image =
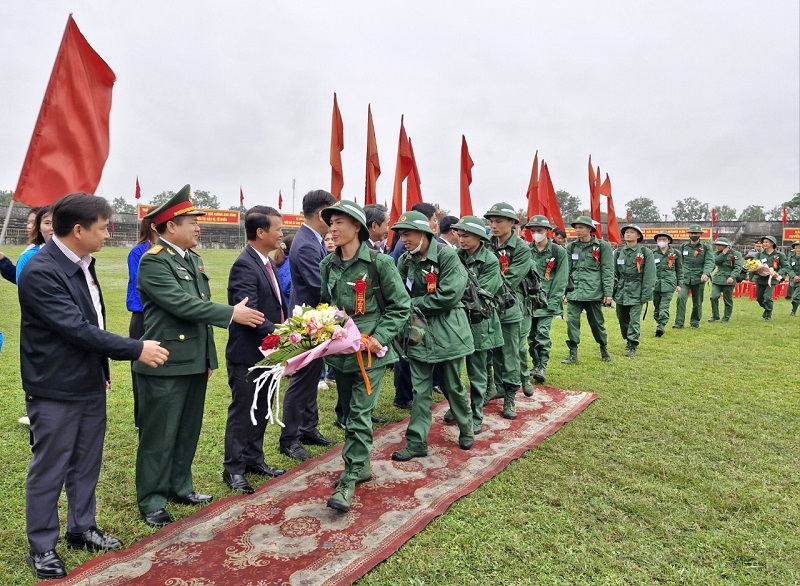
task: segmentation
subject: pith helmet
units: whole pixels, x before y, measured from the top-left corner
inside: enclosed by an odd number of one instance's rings
[[[714,244],[728,247],[730,244],[729,240],[723,237],[720,237],[715,240]]]
[[[497,217],[503,217],[511,219],[518,223],[519,219],[518,216],[512,205],[504,202],[501,202],[494,205],[484,214],[484,218]]]
[[[777,242],[776,238],[770,235],[769,235],[762,237],[762,244],[763,242],[763,241],[768,240],[774,245],[772,246],[777,246]]]
[[[656,243],[659,237],[666,237],[671,245],[672,241],[673,243],[673,239],[671,235],[667,232],[660,232],[654,235],[654,241],[656,241]]]
[[[331,225],[331,218],[334,213],[341,213],[349,216],[355,219],[360,225],[358,234],[360,242],[369,239],[369,232],[366,223],[366,217],[363,208],[355,202],[346,200],[341,200],[322,210],[321,215],[326,224]]]
[[[543,215],[535,215],[530,218],[529,222],[525,226],[525,228],[541,228],[552,229],[552,228],[547,217]]]
[[[429,220],[423,213],[411,210],[402,214],[398,220],[391,228],[393,231],[404,230],[403,229],[420,231],[433,236],[434,233],[430,226]]]
[[[643,233],[640,227],[636,225],[630,224],[622,227],[620,233],[622,236],[627,229],[635,230],[638,234],[637,242],[642,242],[644,239]]]
[[[703,229],[700,225],[696,224],[692,224],[694,225],[690,225],[687,231],[690,234],[694,233],[701,234],[703,233]]]
[[[587,226],[591,228],[591,232],[593,233],[597,230],[591,217],[587,216],[579,216],[570,224],[574,228],[578,224],[582,224]]]
[[[463,230],[472,234],[479,236],[484,240],[491,240],[487,234],[484,220],[476,216],[463,216],[457,223],[452,226],[453,229],[459,230]]]

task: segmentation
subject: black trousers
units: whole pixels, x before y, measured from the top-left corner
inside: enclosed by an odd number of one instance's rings
[[[316,430],[319,422],[317,402],[317,397],[319,378],[325,363],[321,358],[312,362],[306,367],[294,373],[291,377],[289,386],[284,397],[283,408],[283,422],[285,426],[281,431],[280,442],[280,447],[288,447],[298,443],[301,436],[307,435]]]
[[[140,340],[144,334],[144,323],[143,312],[132,312],[129,327],[129,337],[135,339]],[[139,422],[139,396],[137,378],[133,370],[133,362],[131,362],[132,385],[134,404],[134,423],[137,429],[140,427]]]
[[[260,393],[255,415],[257,423],[253,425],[250,416],[250,410],[255,392],[255,384],[247,380],[249,365],[237,364],[226,361],[228,380],[232,395],[228,411],[224,442],[224,470],[230,474],[243,474],[247,465],[264,465],[263,441],[267,423],[267,390],[265,386]]]

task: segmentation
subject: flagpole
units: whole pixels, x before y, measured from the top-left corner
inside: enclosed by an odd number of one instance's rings
[[[296,181],[293,177],[292,182],[292,214],[295,214],[295,189]]]
[[[2,231],[0,231],[0,246],[4,243],[7,229],[10,219],[12,209],[14,201],[12,198],[9,203],[6,216],[2,227]]]

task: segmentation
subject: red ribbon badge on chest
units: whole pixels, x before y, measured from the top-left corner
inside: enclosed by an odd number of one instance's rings
[[[436,289],[437,277],[435,273],[431,272],[425,275],[425,278],[427,286],[427,293],[430,294],[435,293]]]
[[[732,268],[733,267],[735,266],[736,256],[732,256],[730,260],[730,264]]]
[[[643,265],[644,256],[642,253],[638,253],[640,254],[637,254],[636,261],[637,273],[641,273],[642,263]]]
[[[499,256],[498,259],[500,263],[501,269],[501,273],[504,274],[506,273],[509,267],[509,259],[506,253],[502,252]]]
[[[367,284],[365,280],[359,278],[354,284],[354,289],[356,294],[355,307],[355,314],[365,314],[366,304],[366,296]]]
[[[779,257],[775,256],[773,259],[773,267],[776,271],[778,269],[779,263]]]
[[[698,248],[697,247],[694,251],[693,256],[695,259],[698,255],[699,256],[701,250]]]
[[[600,256],[599,247],[593,247],[591,254],[594,260],[599,263],[600,261]]]
[[[675,256],[674,254],[670,254],[668,257],[668,262],[667,266],[669,270],[670,269],[673,267]]]
[[[555,257],[551,257],[547,263],[545,272],[544,277],[545,280],[550,280],[550,278],[551,272],[555,265]]]

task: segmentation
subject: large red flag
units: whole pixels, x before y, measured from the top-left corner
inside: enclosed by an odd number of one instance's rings
[[[622,240],[613,203],[611,183],[607,173],[606,177],[599,189],[600,193],[607,197],[607,212],[608,234],[608,241],[620,245],[622,244]]]
[[[597,237],[602,239],[602,229],[600,205],[600,181],[601,179],[599,167],[598,167],[596,175],[593,167],[590,154],[588,165],[590,189],[590,216],[595,223],[596,233]]]
[[[410,153],[412,160],[412,167],[407,180],[406,211],[410,211],[415,204],[423,202],[421,191],[421,181],[418,170],[412,142],[409,136],[408,140]]]
[[[393,201],[390,216],[390,225],[395,224],[402,214],[402,184],[410,172],[413,166],[413,160],[409,143],[404,127],[404,119],[401,115],[401,123],[394,183],[393,192]]]
[[[541,164],[538,181],[537,191],[538,205],[538,213],[547,217],[550,218],[549,209],[549,193],[547,183],[547,166],[545,161],[543,160]]]
[[[280,211],[282,208],[283,203],[282,192],[283,191],[279,190],[278,207]]]
[[[140,185],[138,180],[138,176],[136,177],[135,190],[135,199],[138,200],[141,198],[141,192]]]
[[[376,196],[376,182],[381,173],[376,140],[370,104],[368,106],[367,150],[366,157],[366,168],[365,205],[373,204],[377,203]]]
[[[711,216],[712,228],[717,222],[717,217],[715,208],[712,208],[711,212]]]
[[[527,211],[527,217],[523,223],[523,225],[533,216],[539,213],[538,189],[539,181],[539,172],[538,151],[537,149],[534,159],[526,197],[528,202]],[[525,235],[527,241],[532,242],[532,237],[530,231],[526,230]]]
[[[560,211],[560,207],[558,203],[557,196],[552,181],[549,170],[549,166],[545,163],[543,163],[545,170],[546,184],[548,199],[547,203],[548,217],[555,226],[562,230],[565,230],[565,225]]]
[[[341,200],[341,192],[344,185],[341,152],[344,148],[343,123],[338,105],[336,92],[334,95],[334,100],[332,118],[330,157],[331,173],[331,193],[339,200]]]
[[[95,193],[109,152],[109,122],[113,85],[116,79],[114,73],[88,43],[70,15],[45,94],[13,198],[32,207],[48,205],[66,193],[75,192]]]
[[[469,187],[472,182],[472,170],[474,163],[469,154],[466,140],[464,135],[462,134],[460,173],[460,213],[461,217],[468,215],[473,215],[473,211]]]
[[[781,220],[783,225],[786,226],[788,222],[787,206],[783,206],[782,211],[782,216]]]

